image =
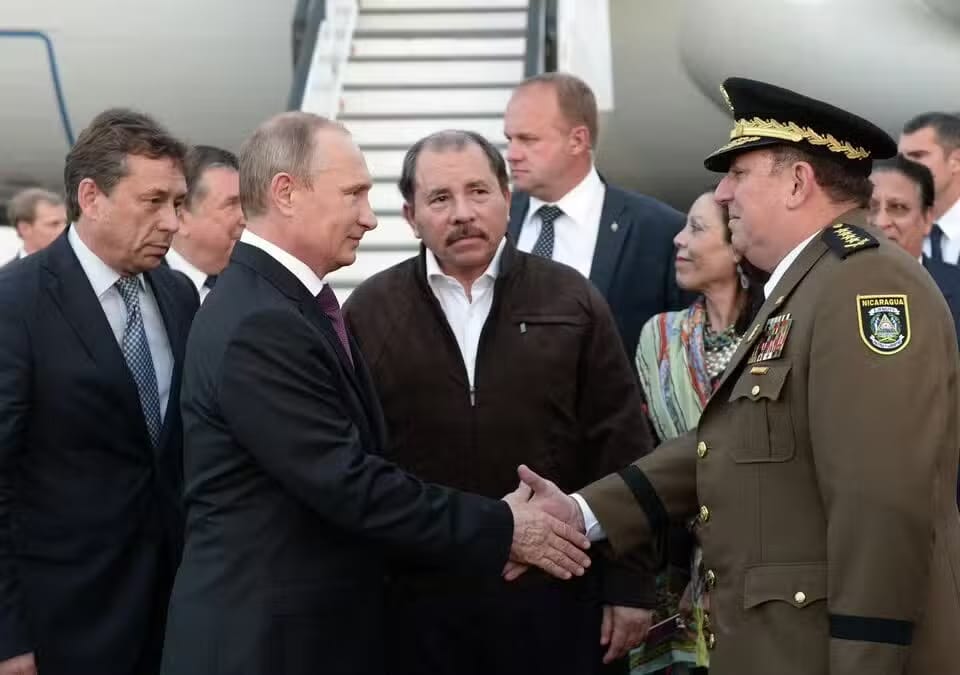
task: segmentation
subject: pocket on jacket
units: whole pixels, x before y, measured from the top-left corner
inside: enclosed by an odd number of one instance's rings
[[[827,598],[827,565],[824,561],[815,563],[782,563],[750,566],[745,570],[743,609],[750,609],[768,602],[785,602],[797,608],[802,608]]]
[[[736,420],[736,442],[732,445],[731,454],[736,463],[783,462],[792,459],[795,454],[794,428],[789,404],[783,400],[785,386],[792,364],[772,365],[760,364],[756,366],[747,366],[731,390],[729,401],[735,405],[730,415]]]

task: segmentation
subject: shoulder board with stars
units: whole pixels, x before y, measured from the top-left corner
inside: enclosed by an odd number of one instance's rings
[[[837,223],[825,229],[822,235],[823,240],[836,255],[843,259],[854,253],[879,246],[878,240],[865,230],[856,226],[842,223]]]

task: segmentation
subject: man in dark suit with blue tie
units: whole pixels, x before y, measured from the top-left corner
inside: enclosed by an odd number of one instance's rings
[[[159,265],[177,228],[177,212],[186,190],[182,167],[185,147],[149,117],[117,108],[96,116],[66,157],[65,187],[70,228],[48,247],[0,270],[0,674],[74,675],[78,674],[147,675],[158,671],[166,608],[182,542],[179,382],[187,334],[199,301],[195,290],[183,276]]]
[[[674,236],[682,229],[686,218],[678,211],[652,198],[604,183],[594,166],[592,152],[598,132],[596,99],[586,82],[566,73],[548,73],[527,79],[515,90],[505,113],[505,133],[509,142],[507,156],[515,192],[512,199],[508,234],[518,248],[574,267],[593,282],[611,307],[629,358],[633,360],[642,325],[654,314],[687,306],[694,299],[681,291],[676,284]]]
[[[163,675],[304,675],[308,674],[379,675],[386,667],[383,613],[387,560],[496,578],[510,561],[536,564],[564,579],[582,572],[590,559],[567,538],[585,547],[587,541],[551,517],[540,518],[526,502],[496,500],[423,483],[381,457],[387,445],[383,412],[359,348],[348,334],[333,288],[322,279],[328,272],[353,263],[360,240],[377,223],[367,200],[372,181],[360,152],[343,126],[308,113],[284,113],[262,124],[240,152],[240,193],[247,225],[228,266],[198,314],[188,343],[182,399],[187,518],[185,551],[172,596],[163,660]]]
[[[899,155],[893,159],[875,162],[871,174],[873,191],[869,205],[868,220],[913,257],[920,260],[940,289],[949,307],[960,335],[960,268],[940,260],[936,260],[923,253],[924,237],[928,236],[933,223],[934,183],[931,172],[923,165]]]

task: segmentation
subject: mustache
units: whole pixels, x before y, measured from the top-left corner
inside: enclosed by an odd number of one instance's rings
[[[446,239],[446,245],[451,245],[463,239],[474,237],[486,239],[488,238],[486,233],[479,229],[469,225],[464,225],[459,227],[448,235]]]

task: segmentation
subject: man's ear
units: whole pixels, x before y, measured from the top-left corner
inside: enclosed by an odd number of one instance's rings
[[[422,239],[420,231],[415,219],[415,210],[413,204],[405,201],[402,208],[402,212],[405,219],[412,229],[414,234],[418,239]]]
[[[787,196],[786,205],[790,210],[795,209],[806,203],[813,192],[816,182],[815,176],[813,168],[808,162],[803,161],[793,162],[787,173],[792,183],[791,188]]]
[[[79,184],[77,188],[77,198],[81,213],[93,219],[98,219],[101,209],[101,198],[103,195],[93,179],[89,178],[84,178]]]
[[[295,187],[293,178],[289,173],[281,172],[274,175],[270,183],[269,190],[269,196],[280,212],[286,216],[291,216],[293,211],[294,191]]]

